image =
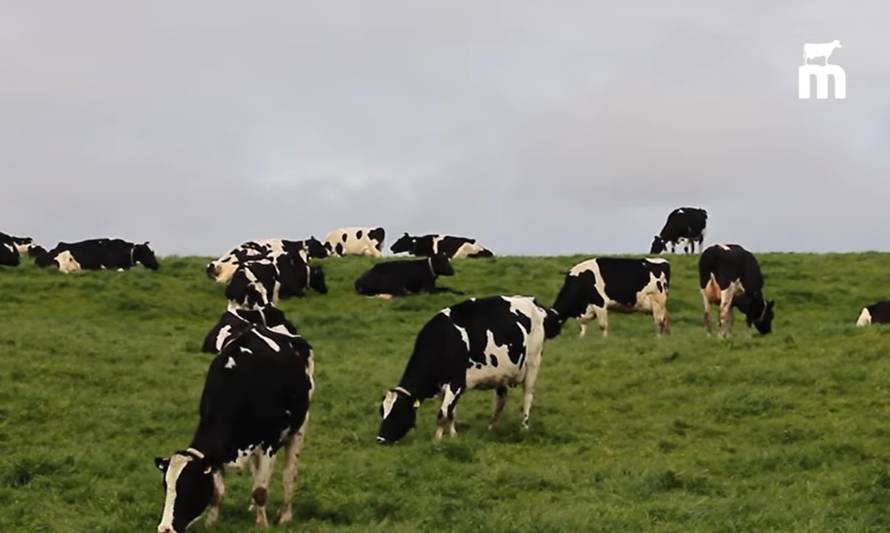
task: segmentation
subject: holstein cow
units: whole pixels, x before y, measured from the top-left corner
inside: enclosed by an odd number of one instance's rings
[[[72,243],[60,243],[50,251],[40,255],[35,259],[35,263],[42,267],[54,265],[63,273],[71,273],[86,270],[95,270],[108,269],[127,270],[139,263],[152,270],[157,270],[159,265],[154,253],[149,246],[148,242],[141,244],[136,244],[119,239],[102,238]]]
[[[702,254],[699,261],[700,288],[703,300],[705,325],[709,335],[712,331],[710,307],[712,303],[719,303],[720,331],[721,336],[727,336],[730,332],[733,319],[732,308],[736,307],[746,315],[748,326],[754,325],[761,334],[768,334],[772,331],[773,310],[775,302],[765,300],[763,294],[764,280],[758,263],[753,254],[736,244],[730,245],[717,244],[709,247]]]
[[[606,312],[610,309],[629,312],[636,311],[651,312],[655,323],[656,334],[660,335],[669,331],[669,317],[667,306],[671,271],[669,262],[660,258],[638,259],[605,257],[587,260],[576,265],[569,271],[553,306],[562,321],[576,317],[580,325],[580,337],[585,336],[587,323],[595,317],[604,337],[608,335],[608,317]]]
[[[224,490],[223,465],[234,462],[240,465],[251,460],[253,468],[253,498],[257,526],[268,526],[266,510],[269,486],[276,452],[283,447],[285,451],[285,464],[283,474],[283,502],[278,521],[284,523],[291,521],[293,492],[300,453],[309,416],[309,405],[313,390],[313,353],[310,345],[301,337],[276,332],[262,326],[256,325],[240,334],[228,336],[208,369],[200,404],[200,421],[190,445],[167,458],[155,458],[155,464],[162,473],[166,495],[161,519],[157,529],[159,533],[182,533],[208,508],[206,523],[216,522]]]
[[[444,292],[462,293],[446,288],[436,287],[436,280],[438,276],[454,276],[454,271],[447,257],[441,254],[432,257],[416,260],[404,260],[388,261],[375,264],[371,269],[363,274],[355,283],[355,289],[358,294],[388,298],[423,292],[433,293]]]
[[[864,307],[861,312],[856,323],[857,326],[868,326],[874,324],[890,324],[890,301],[880,301],[874,304]]]
[[[34,243],[32,237],[19,237],[13,236],[0,232],[0,245],[6,244],[11,245],[19,256],[27,256],[35,257],[47,251],[40,246],[35,244]]]
[[[540,305],[531,297],[517,296],[500,296],[480,299],[471,299],[442,310],[423,326],[416,339],[414,349],[397,387],[387,392],[382,402],[380,413],[382,419],[377,438],[378,443],[389,444],[398,441],[415,425],[416,410],[424,400],[441,393],[443,401],[438,412],[436,438],[441,440],[447,428],[451,436],[455,435],[455,419],[457,403],[463,393],[472,389],[495,389],[496,403],[488,429],[495,429],[506,402],[508,387],[523,384],[522,427],[527,428],[537,377],[541,366],[544,341],[559,334],[560,324],[556,314]]]
[[[381,227],[347,227],[332,231],[327,235],[325,245],[330,255],[339,256],[352,255],[378,257],[382,256],[381,252],[385,236],[385,230]]]
[[[274,306],[270,305],[256,310],[240,309],[231,305],[206,336],[202,348],[203,352],[216,354],[221,351],[230,336],[238,336],[251,329],[256,325],[261,325],[278,333],[294,335],[298,333],[297,328],[289,321],[281,310]]]
[[[707,221],[707,211],[703,209],[690,207],[677,208],[670,213],[666,222],[659,235],[655,236],[649,253],[656,254],[665,251],[668,243],[670,247],[670,252],[674,253],[677,244],[682,240],[686,241],[684,248],[685,253],[695,253],[695,243],[698,242],[700,251],[703,242]]]
[[[206,272],[209,277],[220,283],[228,283],[239,265],[249,260],[264,259],[272,258],[283,253],[287,253],[300,256],[305,262],[310,258],[324,258],[328,256],[327,250],[322,243],[313,237],[308,239],[295,241],[280,239],[270,239],[246,242],[206,265]]]
[[[226,298],[242,309],[258,309],[277,304],[280,298],[304,296],[305,291],[310,287],[320,294],[326,294],[327,290],[323,269],[319,266],[313,266],[306,263],[297,255],[283,253],[271,259],[263,259],[247,261],[238,267],[225,291]]]
[[[468,257],[475,258],[492,257],[493,253],[477,243],[475,239],[453,236],[432,234],[421,236],[411,236],[406,232],[389,249],[394,253],[406,252],[415,256],[431,256],[439,254],[443,254],[451,259]]]

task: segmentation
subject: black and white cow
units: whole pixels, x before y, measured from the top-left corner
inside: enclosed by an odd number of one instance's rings
[[[202,348],[202,352],[215,354],[220,351],[231,336],[238,336],[251,329],[256,325],[260,325],[278,333],[296,335],[299,331],[286,317],[283,311],[271,305],[257,309],[241,309],[231,305],[206,336]]]
[[[438,276],[454,276],[454,271],[447,257],[443,255],[437,255],[432,257],[416,260],[404,260],[388,261],[375,264],[371,269],[363,274],[355,283],[355,290],[359,295],[376,296],[387,298],[423,292],[433,293],[442,292],[451,292],[460,293],[446,288],[436,287],[436,280]]]
[[[249,260],[239,265],[225,291],[226,298],[239,308],[256,310],[272,305],[276,305],[281,298],[304,296],[306,290],[310,287],[320,294],[327,294],[327,289],[322,267],[306,263],[297,255],[283,253],[270,259]]]
[[[368,256],[377,258],[382,256],[382,248],[385,237],[385,230],[381,227],[347,227],[334,230],[327,235],[325,245],[330,255],[337,256],[355,255],[360,256]]]
[[[705,325],[709,335],[712,331],[710,306],[719,302],[720,336],[727,336],[730,332],[733,319],[732,308],[736,307],[746,315],[748,326],[754,325],[761,334],[769,334],[772,328],[774,301],[766,301],[763,294],[764,279],[759,265],[753,254],[736,244],[729,245],[717,244],[709,247],[703,252],[699,260],[700,291],[703,299]]]
[[[249,260],[270,259],[282,253],[287,253],[300,256],[305,262],[310,258],[324,258],[328,256],[327,250],[321,242],[313,237],[308,239],[292,241],[283,239],[270,239],[246,242],[206,265],[206,272],[209,277],[220,283],[228,283],[239,265]]]
[[[541,366],[544,341],[559,334],[560,324],[556,314],[538,304],[531,296],[499,296],[479,299],[471,299],[440,311],[418,333],[413,352],[397,387],[387,392],[382,402],[380,413],[382,419],[377,438],[378,443],[389,444],[400,440],[415,424],[416,410],[423,401],[441,393],[443,400],[437,416],[436,438],[441,440],[447,428],[450,435],[455,436],[455,418],[457,403],[463,392],[474,389],[495,389],[496,403],[489,426],[490,430],[495,428],[506,403],[508,387],[523,384],[522,427],[527,429],[537,376]]]
[[[311,347],[302,337],[276,332],[262,326],[256,325],[240,334],[228,336],[208,369],[200,404],[200,420],[191,445],[167,458],[156,458],[154,462],[163,475],[166,496],[161,519],[157,529],[159,533],[182,533],[208,508],[206,523],[216,522],[224,490],[223,465],[234,463],[241,466],[250,460],[253,468],[253,498],[257,526],[268,526],[266,507],[275,454],[284,447],[283,501],[277,522],[286,523],[292,519],[292,500],[300,453],[309,416],[309,405],[313,390],[313,353]]]
[[[28,256],[35,257],[47,251],[34,243],[32,237],[19,237],[10,235],[0,232],[0,246],[7,245],[4,248],[12,247],[20,257]]]
[[[83,270],[97,270],[106,269],[127,270],[139,263],[152,270],[157,270],[159,266],[157,259],[148,242],[141,244],[136,244],[119,239],[102,238],[82,241],[75,243],[60,243],[51,250],[36,257],[35,262],[40,267],[55,266],[63,273],[79,272]]]
[[[703,209],[690,207],[684,207],[676,209],[670,213],[664,226],[659,235],[655,236],[649,253],[657,254],[665,251],[669,243],[671,253],[673,253],[677,244],[682,240],[686,241],[684,248],[685,253],[695,253],[695,243],[698,242],[700,252],[702,247],[707,221],[707,211]]]
[[[433,256],[439,254],[443,254],[451,259],[468,257],[475,258],[492,257],[493,253],[482,246],[474,239],[453,236],[433,234],[421,236],[411,236],[406,232],[390,248],[393,253],[400,253],[405,252],[415,256]]]
[[[880,301],[874,304],[864,307],[861,312],[856,323],[857,326],[868,326],[874,324],[890,324],[890,301]]]
[[[659,258],[638,259],[604,257],[587,260],[577,264],[569,271],[553,306],[562,321],[576,317],[580,325],[580,336],[585,336],[587,323],[596,318],[603,335],[608,336],[608,309],[629,312],[636,311],[651,312],[655,322],[656,334],[660,335],[669,332],[669,315],[667,309],[671,270],[669,261]]]

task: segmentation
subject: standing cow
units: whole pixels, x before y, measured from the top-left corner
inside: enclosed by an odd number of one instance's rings
[[[310,258],[325,258],[328,254],[324,245],[312,236],[308,239],[292,241],[283,239],[269,239],[245,242],[207,265],[205,271],[210,278],[220,283],[227,283],[240,265],[248,260],[269,259],[283,253],[287,253],[300,256],[305,262]]]
[[[382,256],[382,248],[385,237],[385,230],[381,227],[347,227],[332,231],[326,237],[325,247],[330,255],[337,256],[355,255],[360,256],[368,256],[378,258]]]
[[[652,312],[657,336],[669,332],[669,317],[667,306],[671,271],[669,262],[660,258],[638,259],[603,257],[587,260],[576,265],[569,271],[553,306],[562,321],[576,317],[580,325],[580,337],[586,335],[586,324],[595,317],[604,337],[608,335],[608,310]]]
[[[259,309],[271,305],[276,305],[280,298],[303,297],[306,290],[310,287],[320,294],[327,294],[327,289],[322,267],[309,265],[302,260],[300,256],[283,253],[272,258],[247,261],[238,267],[225,291],[226,298],[238,307],[245,309]]]
[[[414,349],[397,387],[386,393],[380,409],[381,422],[377,438],[379,444],[397,443],[415,425],[416,410],[424,400],[441,393],[443,401],[438,412],[436,438],[441,440],[447,428],[450,435],[455,436],[455,415],[458,400],[465,391],[475,389],[495,389],[497,402],[488,429],[495,429],[506,402],[508,387],[523,384],[522,427],[527,428],[535,385],[542,360],[544,341],[559,334],[560,325],[555,313],[540,306],[532,297],[514,296],[500,296],[480,299],[471,299],[442,310],[423,326],[416,339]]]
[[[252,495],[258,527],[268,527],[266,506],[276,451],[283,447],[285,451],[285,462],[282,479],[284,498],[277,522],[286,523],[292,519],[292,500],[300,453],[309,416],[309,405],[313,390],[313,353],[310,345],[301,337],[275,332],[258,324],[239,335],[229,336],[208,370],[200,404],[200,421],[189,447],[166,458],[155,458],[155,464],[163,474],[163,482],[166,495],[161,519],[157,529],[159,533],[182,533],[209,507],[206,519],[208,525],[216,521],[224,491],[223,465],[251,461],[253,468],[253,486]]]
[[[493,253],[482,246],[474,239],[453,236],[433,234],[421,236],[411,236],[406,232],[390,248],[393,253],[400,253],[405,252],[415,256],[433,256],[441,253],[452,259],[468,257],[477,258],[492,257]]]
[[[881,301],[863,308],[857,320],[856,325],[859,326],[868,326],[874,324],[890,324],[890,301]]]
[[[677,208],[670,213],[666,222],[659,235],[655,236],[649,253],[656,254],[665,251],[669,243],[670,253],[674,253],[677,244],[684,239],[686,243],[683,250],[687,253],[695,253],[695,243],[698,242],[700,252],[702,247],[707,221],[707,213],[704,209],[689,207]]]
[[[774,301],[766,301],[763,294],[764,279],[758,263],[753,254],[736,244],[730,245],[717,244],[709,247],[702,253],[699,262],[700,289],[703,301],[705,326],[709,334],[712,332],[710,310],[711,304],[719,303],[720,336],[728,336],[731,330],[733,319],[732,308],[736,307],[746,315],[748,326],[754,325],[761,334],[769,334],[772,328]]]
[[[157,270],[159,265],[156,257],[148,242],[141,244],[136,244],[120,239],[101,238],[71,243],[61,242],[51,250],[36,257],[35,264],[42,267],[55,266],[63,273],[72,273],[84,270],[99,270],[106,269],[127,270],[140,263],[151,270]]]

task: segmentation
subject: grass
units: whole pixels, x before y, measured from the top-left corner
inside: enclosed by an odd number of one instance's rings
[[[316,349],[317,390],[295,501],[295,521],[285,531],[884,531],[890,528],[890,328],[854,328],[860,307],[890,293],[890,254],[762,254],[767,296],[777,300],[775,333],[767,337],[750,336],[739,315],[735,337],[724,341],[704,336],[694,257],[673,257],[672,336],[656,340],[650,316],[612,314],[610,339],[600,339],[595,328],[582,340],[574,323],[567,324],[562,336],[548,343],[529,432],[519,431],[519,390],[513,390],[499,431],[486,432],[492,393],[471,392],[461,400],[458,439],[434,442],[435,404],[422,406],[416,429],[396,447],[374,445],[381,394],[397,382],[420,326],[437,310],[462,299],[453,295],[427,295],[391,301],[361,298],[352,293],[352,282],[372,261],[358,258],[325,261],[330,294],[283,302],[284,309]],[[0,270],[0,531],[123,532],[155,530],[163,502],[161,479],[151,460],[186,446],[197,422],[196,409],[210,356],[199,353],[202,338],[225,307],[222,288],[204,278],[201,258],[166,258],[160,271],[99,272],[68,276],[30,266]],[[582,257],[512,258],[457,262],[457,275],[441,283],[474,295],[531,294],[550,304],[567,269]],[[252,530],[247,476],[230,476],[217,533]],[[281,491],[277,471],[269,508],[276,513]]]

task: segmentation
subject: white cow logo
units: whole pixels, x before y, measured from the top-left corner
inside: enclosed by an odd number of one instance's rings
[[[829,94],[829,81],[833,82],[835,99],[846,99],[846,75],[844,69],[840,66],[828,63],[829,58],[835,49],[842,48],[840,41],[835,40],[827,43],[804,43],[803,48],[803,65],[799,67],[799,99],[809,99],[811,95],[811,78],[816,80],[816,99],[827,99]],[[808,63],[811,59],[825,58],[823,65]]]
[[[839,40],[835,40],[828,43],[805,43],[803,46],[803,55],[804,65],[808,65],[809,59],[824,58],[824,66],[828,66],[828,59],[836,48],[843,48]]]

